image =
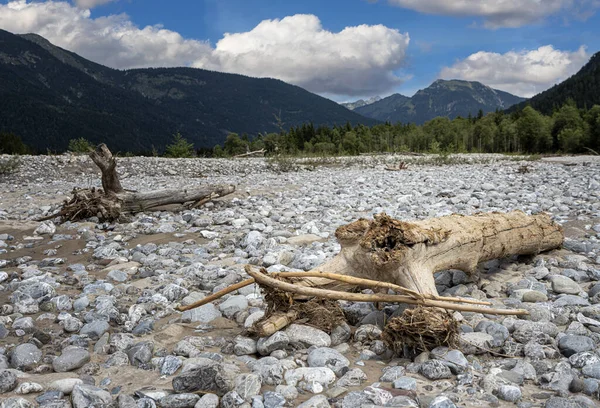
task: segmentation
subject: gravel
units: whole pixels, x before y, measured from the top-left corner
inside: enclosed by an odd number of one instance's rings
[[[302,161],[298,171],[282,172],[277,163],[259,159],[224,160],[210,159],[117,158],[123,188],[143,191],[210,184],[236,184],[236,193],[192,209],[138,213],[118,223],[103,223],[94,218],[81,222],[33,221],[55,212],[74,187],[101,187],[98,173],[87,156],[56,156],[23,156],[18,172],[0,179],[0,296],[4,296],[0,314],[0,398],[3,407],[158,407],[329,407],[398,406],[431,408],[497,406],[587,407],[599,405],[600,370],[600,161],[593,158],[582,159],[526,162],[518,158],[496,155],[464,155],[453,158],[460,163],[440,166],[431,157],[373,156]],[[329,334],[302,320],[264,339],[247,332],[265,313],[266,302],[255,284],[182,314],[176,307],[189,305],[248,277],[243,269],[247,263],[274,271],[303,271],[322,264],[340,250],[334,235],[337,227],[382,212],[406,221],[455,214],[516,210],[531,214],[546,211],[563,227],[567,238],[563,249],[535,256],[493,260],[480,264],[478,279],[455,269],[435,274],[439,294],[491,301],[495,307],[527,309],[531,315],[520,318],[453,312],[462,329],[457,349],[439,347],[427,352],[394,356],[384,342],[382,330],[387,320],[403,311],[395,305],[339,302],[349,323],[337,324]],[[396,172],[384,171],[384,165],[406,160],[410,169]],[[531,172],[522,175],[516,170],[525,163]]]

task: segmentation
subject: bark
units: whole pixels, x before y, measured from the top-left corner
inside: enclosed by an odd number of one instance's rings
[[[516,255],[536,254],[559,247],[564,239],[562,228],[546,214],[529,216],[519,210],[507,213],[489,213],[470,216],[454,215],[413,222],[405,222],[394,219],[384,214],[377,215],[373,221],[362,219],[338,228],[336,235],[342,250],[332,259],[310,272],[328,272],[393,283],[428,297],[438,296],[433,275],[437,270],[458,269],[473,274],[479,262]],[[333,281],[323,278],[306,278],[302,284],[309,286],[332,286]]]
[[[139,212],[162,206],[173,204],[198,203],[210,199],[224,196],[235,192],[235,186],[231,185],[211,185],[209,186],[203,186],[195,188],[188,188],[181,190],[170,189],[146,192],[125,192],[116,195],[121,202],[122,211],[127,212]]]
[[[95,151],[91,152],[89,156],[100,169],[102,174],[102,186],[103,190],[106,195],[118,194],[124,192],[124,190],[121,185],[116,168],[116,160],[106,145],[103,143],[98,145]]]

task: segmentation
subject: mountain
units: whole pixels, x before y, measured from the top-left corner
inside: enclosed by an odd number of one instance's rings
[[[399,94],[395,94],[369,105],[357,108],[353,111],[365,116],[382,121],[422,124],[427,121],[439,116],[445,116],[452,119],[458,116],[467,117],[471,114],[475,117],[481,109],[485,113],[492,112],[498,109],[505,109],[526,99],[502,91],[493,89],[478,82],[474,82],[458,80],[436,80],[432,85],[418,92],[410,98]]]
[[[339,104],[343,106],[350,110],[355,110],[356,108],[366,106],[378,101],[381,100],[381,96],[375,96],[366,100],[362,99],[352,102],[341,103]]]
[[[516,111],[521,109],[528,105],[545,114],[552,114],[554,109],[563,106],[568,99],[573,99],[579,108],[590,108],[594,105],[600,105],[600,52],[598,52],[591,57],[589,62],[585,65],[575,74],[564,81],[520,104],[512,106],[508,111]]]
[[[65,149],[70,139],[83,137],[94,143],[104,142],[115,151],[149,151],[153,146],[160,150],[170,142],[173,134],[179,132],[197,147],[210,147],[222,143],[229,132],[247,133],[251,136],[266,132],[278,132],[281,124],[287,128],[313,122],[315,126],[351,123],[373,125],[376,121],[359,115],[330,100],[279,80],[265,78],[261,79],[191,68],[160,68],[117,70],[100,65],[53,45],[42,37],[33,34],[15,35],[0,29],[0,131],[12,132],[20,136],[25,143],[40,151]]]

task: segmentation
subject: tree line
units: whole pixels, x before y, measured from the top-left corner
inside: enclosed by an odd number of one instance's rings
[[[281,154],[290,155],[304,154],[325,155],[354,155],[362,153],[395,152],[410,152],[455,153],[459,152],[500,153],[580,153],[600,151],[600,105],[595,105],[589,109],[578,109],[573,100],[569,100],[550,115],[545,115],[528,106],[519,111],[510,113],[499,111],[485,115],[481,113],[473,117],[450,119],[446,117],[435,118],[422,125],[395,123],[384,123],[369,127],[362,125],[325,126],[317,127],[309,123],[276,133],[261,134],[255,137],[230,133],[222,145],[218,145],[211,149],[197,149],[179,134],[174,135],[172,141],[161,154],[155,148],[150,152],[136,152],[136,154],[173,157],[226,157],[264,149],[267,155]],[[28,149],[15,134],[0,133],[0,153],[17,154],[27,153]],[[70,142],[70,151],[90,150],[91,146],[82,139]]]

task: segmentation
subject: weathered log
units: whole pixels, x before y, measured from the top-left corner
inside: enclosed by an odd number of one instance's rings
[[[261,149],[259,150],[253,151],[237,155],[233,156],[233,158],[256,157],[260,157],[265,155],[266,151],[265,149]]]
[[[121,185],[116,168],[116,160],[105,144],[99,144],[94,152],[90,152],[90,157],[101,171],[102,190],[98,189],[74,189],[72,198],[64,203],[60,211],[39,220],[51,219],[59,216],[64,221],[73,221],[96,216],[102,220],[114,221],[124,214],[144,211],[173,204],[187,205],[189,207],[196,207],[210,200],[230,194],[236,190],[234,185],[214,185],[176,189],[169,189],[145,192],[126,191]]]
[[[562,228],[551,220],[548,214],[527,215],[520,210],[507,213],[487,213],[470,216],[454,215],[412,222],[405,222],[394,219],[385,214],[378,214],[373,221],[362,219],[336,229],[336,237],[341,246],[341,251],[331,260],[316,268],[310,272],[325,272],[341,274],[393,283],[426,296],[430,295],[437,296],[433,272],[450,269],[457,269],[470,273],[474,273],[479,262],[511,256],[536,254],[559,247],[564,239]],[[334,282],[323,278],[305,278],[302,283],[309,286],[328,286]]]

